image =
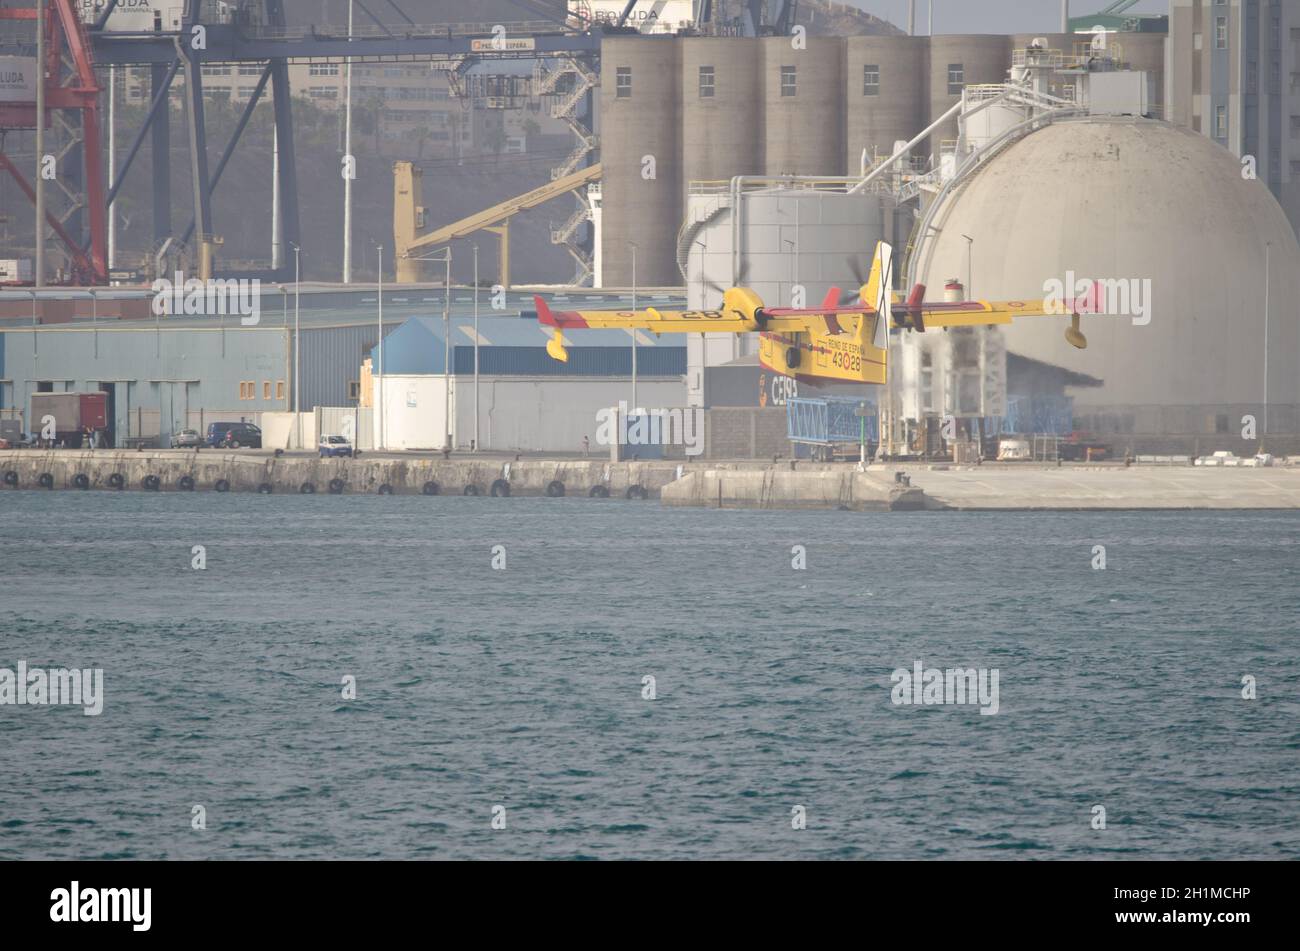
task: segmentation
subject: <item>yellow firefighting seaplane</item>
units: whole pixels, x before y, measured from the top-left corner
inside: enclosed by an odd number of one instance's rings
[[[888,332],[890,327],[924,332],[928,327],[960,327],[1005,324],[1021,316],[1070,316],[1070,325],[1065,332],[1067,341],[1080,350],[1088,344],[1080,328],[1080,314],[1094,311],[1091,300],[924,302],[925,286],[918,283],[905,299],[892,290],[892,247],[881,241],[876,248],[868,280],[859,288],[859,306],[840,306],[841,290],[832,287],[820,308],[768,308],[753,290],[738,286],[724,291],[720,310],[661,311],[653,307],[636,311],[552,311],[542,297],[534,297],[540,323],[555,329],[546,349],[549,355],[560,362],[568,359],[563,334],[564,330],[606,328],[643,329],[656,333],[760,333],[759,363],[769,370],[815,385],[838,382],[883,384],[887,380]]]

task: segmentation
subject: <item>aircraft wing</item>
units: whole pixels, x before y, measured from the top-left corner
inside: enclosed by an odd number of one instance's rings
[[[1033,301],[967,301],[952,303],[925,303],[919,308],[926,327],[945,327],[978,326],[1010,323],[1016,318],[1034,316],[1046,316],[1050,313],[1041,300]],[[1055,317],[1062,314],[1050,314]]]
[[[661,311],[652,307],[635,311],[612,311],[600,310],[578,311],[553,311],[539,295],[535,300],[539,322],[559,330],[621,328],[630,330],[643,329],[659,334],[667,333],[742,332],[757,330],[755,323],[739,314],[732,314],[719,310],[681,311]]]

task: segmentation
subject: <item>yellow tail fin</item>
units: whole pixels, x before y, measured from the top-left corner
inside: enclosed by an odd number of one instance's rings
[[[889,326],[894,318],[891,312],[893,301],[893,248],[883,241],[876,244],[875,258],[871,260],[871,273],[861,291],[863,304],[875,309],[875,314],[864,314],[858,322],[858,343],[866,360],[872,364],[878,365],[879,369],[867,381],[871,383],[883,383],[889,358]]]

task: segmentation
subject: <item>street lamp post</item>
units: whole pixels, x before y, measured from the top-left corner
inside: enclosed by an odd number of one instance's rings
[[[352,182],[354,173],[351,138],[352,128],[352,56],[348,55],[346,62],[345,141],[344,145],[345,177],[345,193],[343,249],[343,284],[350,284],[352,271],[352,244],[351,240],[352,222]],[[348,41],[351,42],[353,37],[353,1],[349,0],[348,9]]]
[[[35,181],[35,260],[34,287],[41,288],[45,283],[45,193],[43,167],[44,151],[46,64],[46,0],[36,0],[36,49],[37,53],[36,72],[36,120],[35,143],[36,176]]]
[[[1270,286],[1271,272],[1271,241],[1266,243],[1265,293],[1264,348],[1264,368],[1263,375],[1264,397],[1261,437],[1268,432],[1269,393],[1268,386],[1268,353],[1269,331],[1269,317],[1271,290]],[[1260,447],[1262,453],[1262,438]]]
[[[963,234],[961,236],[967,243],[967,271],[966,294],[966,300],[974,300],[973,294],[972,259],[973,237]]]
[[[479,415],[479,282],[478,257],[478,247],[476,243],[473,247],[474,261],[474,308],[473,315],[474,339],[473,343],[474,349],[474,438],[473,447],[476,452],[480,446]]]
[[[449,246],[445,252],[445,282],[443,316],[444,320],[444,415],[445,435],[444,452],[450,452],[452,448],[452,426],[450,416],[450,380],[452,368],[451,364],[450,331],[450,292],[451,288],[450,279],[451,250]]]
[[[633,327],[630,331],[632,338],[632,347],[631,351],[632,361],[631,396],[632,394],[631,411],[633,415],[638,414],[637,393],[637,342],[636,331]],[[632,254],[632,294],[631,309],[635,313],[637,306],[637,243],[628,241]]]
[[[303,448],[302,443],[300,389],[300,249],[297,244],[292,244],[295,257],[295,318],[294,341],[294,401],[295,427],[299,449]]]
[[[383,326],[382,297],[383,285],[382,256],[383,250],[382,246],[377,246],[378,265],[377,280],[378,320],[377,373],[372,373],[374,395],[375,411],[378,415],[378,428],[376,449],[382,451],[384,444],[384,421],[382,401],[383,396],[382,385],[383,357]]]

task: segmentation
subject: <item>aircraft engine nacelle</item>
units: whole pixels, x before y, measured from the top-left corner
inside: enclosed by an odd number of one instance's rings
[[[734,287],[724,291],[723,298],[722,312],[728,316],[738,316],[747,322],[753,325],[752,329],[756,330],[760,329],[760,313],[763,306],[763,301],[752,289]]]

